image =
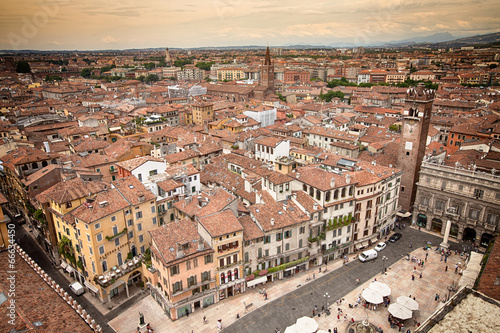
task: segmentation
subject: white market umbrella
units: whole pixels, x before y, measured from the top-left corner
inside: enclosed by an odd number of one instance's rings
[[[401,296],[397,298],[396,303],[401,305],[412,311],[419,310],[419,306],[418,302],[417,302],[411,298],[406,296]]]
[[[371,283],[370,284],[368,288],[373,290],[377,292],[383,296],[387,296],[391,295],[391,289],[387,284],[380,282],[376,281]]]
[[[394,303],[389,305],[388,310],[390,314],[399,319],[405,320],[411,318],[412,318],[412,311],[398,303]]]
[[[319,326],[316,321],[316,320],[310,317],[305,316],[298,319],[297,318],[296,325],[296,331],[302,333],[310,333],[315,332],[318,330]]]
[[[368,302],[374,304],[379,304],[383,302],[383,296],[378,292],[372,289],[368,288],[365,288],[362,293],[362,297]]]
[[[296,324],[292,324],[294,325],[289,326],[285,329],[284,333],[298,333],[297,329],[296,328]]]

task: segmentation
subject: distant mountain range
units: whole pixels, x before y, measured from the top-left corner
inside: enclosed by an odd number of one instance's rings
[[[369,48],[375,47],[388,48],[409,47],[416,48],[420,47],[443,48],[470,46],[485,44],[496,44],[500,45],[500,32],[459,38],[455,38],[450,32],[444,32],[420,37],[416,37],[395,41],[386,42],[378,41],[372,41],[365,43],[357,43],[351,38],[347,38],[339,39],[328,44],[317,43],[305,44],[291,44],[271,47],[279,47],[287,49],[320,49],[343,48],[352,48],[361,46]],[[79,53],[102,52],[127,52],[150,51],[164,51],[166,48],[161,47],[157,48],[137,48],[121,50],[116,50],[72,51],[68,50],[64,51],[48,51],[26,50],[6,50],[0,51],[0,53],[55,53],[70,52]],[[187,48],[181,48],[169,47],[170,50],[196,50],[200,51],[207,50],[263,50],[266,46],[254,45],[246,45],[242,46],[207,47]]]

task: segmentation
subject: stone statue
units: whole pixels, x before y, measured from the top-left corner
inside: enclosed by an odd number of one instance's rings
[[[142,326],[143,325],[145,325],[145,322],[143,313],[139,312],[140,322],[139,324]]]

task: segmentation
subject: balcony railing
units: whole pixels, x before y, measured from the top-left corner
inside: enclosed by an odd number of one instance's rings
[[[116,282],[116,280],[137,268],[141,265],[141,259],[137,256],[132,259],[126,262],[122,265],[111,270],[103,275],[102,275],[95,279],[95,283],[96,282],[101,286],[105,288],[112,284]]]

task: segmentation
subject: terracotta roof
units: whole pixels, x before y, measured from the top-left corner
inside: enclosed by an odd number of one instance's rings
[[[238,220],[242,226],[243,228],[243,239],[244,241],[248,241],[262,237],[264,237],[264,233],[262,231],[256,224],[252,219],[250,216],[246,215],[247,216],[242,216],[238,218]]]
[[[219,237],[228,234],[244,230],[242,226],[231,210],[226,210],[226,211],[215,213],[198,219],[199,223],[205,228],[212,237]]]
[[[112,182],[112,186],[116,188],[127,201],[132,205],[137,205],[142,203],[146,201],[156,200],[156,196],[151,192],[134,176],[128,176],[117,180]]]
[[[98,193],[91,198],[95,200],[91,203],[85,203],[81,205],[68,214],[69,215],[88,224],[98,221],[107,216],[118,212],[130,206],[129,202],[121,195],[117,189],[108,189],[108,190]]]
[[[14,266],[18,274],[15,275],[15,315],[14,326],[8,321],[10,310],[7,308],[11,302],[7,301],[0,305],[0,315],[3,319],[0,322],[0,332],[38,332],[42,333],[47,332],[80,332],[78,333],[94,332],[79,315],[56,291],[51,288],[29,264],[16,253],[12,255],[15,257],[10,259],[9,252],[4,251],[0,253],[0,291],[7,295],[9,291],[8,279],[11,275],[12,268],[9,264],[11,259],[15,260]],[[32,324],[39,321],[42,323],[42,327],[36,327]]]
[[[149,231],[152,241],[153,246],[151,248],[155,253],[160,261],[167,267],[200,255],[205,255],[214,251],[210,247],[199,235],[196,223],[188,219],[187,219],[166,224],[161,227]],[[189,244],[182,252],[183,256],[179,258],[177,255],[178,244]],[[200,241],[202,245],[200,248]]]
[[[142,157],[137,157],[132,159],[116,163],[116,165],[128,171],[133,171],[133,170],[147,162],[151,161],[164,163],[165,162],[161,159],[150,156],[140,156]]]
[[[78,177],[70,180],[62,181],[43,192],[42,193],[58,204],[62,204],[78,199],[83,198],[88,196],[102,191],[110,187],[110,185],[104,182],[100,181],[85,181]]]

